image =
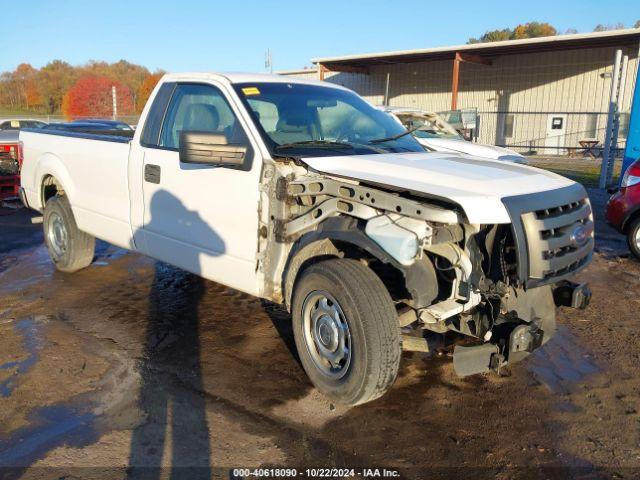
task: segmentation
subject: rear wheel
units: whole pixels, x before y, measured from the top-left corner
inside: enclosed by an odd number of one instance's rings
[[[297,349],[303,366],[310,379],[321,392],[338,403],[356,405],[370,401],[384,394],[392,385],[396,378],[400,362],[401,348],[397,316],[393,302],[385,286],[372,270],[356,260],[332,259],[311,266],[302,273],[294,288],[293,303],[293,328]]]
[[[640,260],[640,216],[632,221],[629,227],[627,234],[627,241],[629,248],[631,252],[636,258],[636,259]]]
[[[57,269],[64,272],[73,272],[86,267],[90,264],[94,256],[95,244],[95,238],[79,230],[76,224],[69,202],[65,196],[54,196],[47,201],[44,211],[43,225],[45,242],[51,258]]]

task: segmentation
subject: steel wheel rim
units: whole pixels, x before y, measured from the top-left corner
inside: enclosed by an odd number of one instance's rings
[[[350,366],[352,355],[352,350],[350,330],[345,316],[340,306],[333,296],[323,291],[312,291],[305,298],[302,309],[303,334],[307,349],[314,364],[321,373],[335,381],[345,376]]]
[[[49,246],[55,258],[57,259],[63,256],[67,249],[68,241],[68,235],[65,223],[60,215],[56,212],[52,212],[49,219],[47,231],[47,235]]]
[[[637,228],[635,232],[634,241],[635,241],[636,249],[637,247],[640,251],[640,228]]]

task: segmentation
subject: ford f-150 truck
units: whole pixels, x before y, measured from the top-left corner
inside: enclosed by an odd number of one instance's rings
[[[430,332],[455,332],[470,339],[454,349],[453,366],[460,375],[491,371],[523,358],[555,334],[555,306],[585,307],[591,295],[586,287],[567,280],[590,262],[594,243],[591,205],[583,187],[561,176],[530,167],[448,153],[427,153],[402,125],[349,90],[336,85],[270,75],[206,74],[166,74],[157,86],[143,112],[136,132],[83,133],[58,131],[21,131],[24,150],[21,195],[27,206],[43,212],[46,245],[57,269],[69,273],[88,266],[94,256],[94,238],[142,253],[233,288],[284,305],[291,313],[293,330],[301,364],[316,387],[334,401],[354,405],[376,399],[391,387],[397,375],[402,350],[428,351]]]

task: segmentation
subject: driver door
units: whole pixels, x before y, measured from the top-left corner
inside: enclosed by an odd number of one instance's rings
[[[144,207],[141,245],[147,254],[209,279],[255,295],[258,291],[256,275],[256,259],[258,240],[258,191],[261,160],[259,151],[249,138],[240,119],[239,111],[227,96],[221,86],[206,84],[178,83],[173,90],[156,144],[143,145],[143,199]],[[235,168],[221,166],[181,163],[179,157],[179,140],[181,131],[194,131],[224,134],[229,142],[246,145],[247,151],[243,165]]]

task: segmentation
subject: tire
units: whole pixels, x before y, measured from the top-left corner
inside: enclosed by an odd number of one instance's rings
[[[45,206],[43,222],[45,244],[52,260],[57,269],[64,272],[74,272],[90,265],[94,256],[95,246],[95,238],[79,230],[69,203],[65,196],[54,196],[48,200]]]
[[[383,395],[393,384],[397,376],[401,357],[401,346],[399,326],[393,301],[381,280],[371,269],[356,260],[344,259],[331,259],[314,264],[302,272],[294,287],[292,307],[293,329],[297,349],[302,365],[313,384],[325,395],[336,403],[351,405],[356,405],[371,401]],[[340,361],[326,359],[330,355],[338,357]],[[328,351],[329,355],[322,355]]]
[[[627,241],[629,249],[636,259],[640,261],[640,216],[633,220],[629,226],[627,233]]]

